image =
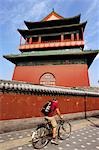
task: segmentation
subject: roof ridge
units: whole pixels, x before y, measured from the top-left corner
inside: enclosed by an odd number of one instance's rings
[[[55,15],[56,17],[60,19],[64,18],[64,17],[60,15],[56,12],[53,10],[52,9],[51,13],[50,13],[40,21],[49,21],[46,19],[50,18],[51,15]]]

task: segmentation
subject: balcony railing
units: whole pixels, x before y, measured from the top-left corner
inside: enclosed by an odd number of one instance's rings
[[[50,41],[36,42],[21,44],[20,43],[19,49],[23,51],[24,49],[24,51],[28,49],[34,49],[43,48],[47,48],[62,47],[66,47],[71,46],[69,47],[76,46],[84,46],[84,41],[82,40],[77,40],[73,41],[69,40],[62,40],[64,41],[58,40],[57,41],[53,40],[55,41]]]

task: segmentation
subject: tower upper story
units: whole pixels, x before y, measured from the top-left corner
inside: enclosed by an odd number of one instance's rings
[[[84,47],[84,40],[83,36],[85,27],[87,22],[80,23],[80,15],[75,16],[70,18],[65,18],[61,16],[58,14],[53,10],[51,13],[42,20],[39,22],[32,22],[24,21],[25,25],[27,26],[27,30],[18,29],[18,30],[21,35],[19,50],[23,52],[29,51],[40,50],[58,49],[71,48],[69,49],[78,48],[83,49]]]

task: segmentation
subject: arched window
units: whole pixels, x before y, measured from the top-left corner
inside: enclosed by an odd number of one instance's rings
[[[53,74],[51,73],[44,73],[40,78],[40,84],[54,86],[56,81],[56,80]]]

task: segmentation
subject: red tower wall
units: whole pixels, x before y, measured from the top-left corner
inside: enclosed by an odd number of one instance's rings
[[[59,86],[66,86],[70,87],[79,86],[89,86],[88,69],[86,64],[69,64],[67,65],[55,65],[33,66],[16,66],[14,72],[13,76],[13,80],[24,81],[28,82],[32,82],[34,84],[39,84],[39,82],[40,78],[43,74],[48,72],[53,74],[55,76],[56,80],[56,85]]]

